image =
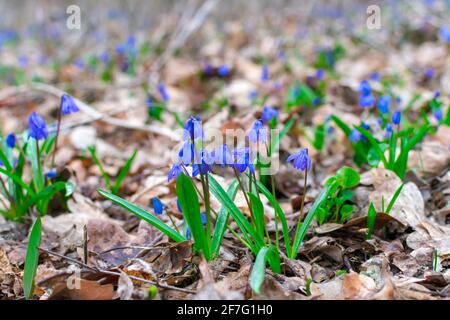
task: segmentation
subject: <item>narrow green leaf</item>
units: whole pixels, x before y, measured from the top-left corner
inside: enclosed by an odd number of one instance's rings
[[[254,217],[256,229],[258,233],[261,238],[264,238],[264,223],[265,225],[264,216],[264,207],[261,201],[255,194],[251,193],[247,193],[249,197],[250,203],[251,201],[252,210]]]
[[[25,296],[27,299],[31,299],[33,295],[34,291],[34,280],[38,263],[39,257],[39,248],[41,240],[41,220],[39,216],[34,223],[30,233],[25,262],[23,280],[23,287]]]
[[[182,242],[188,239],[157,218],[153,215],[141,208],[113,194],[101,189],[97,190],[101,195],[117,204],[118,205],[126,209],[137,216],[149,223],[156,228],[168,236],[176,242]]]
[[[214,256],[218,256],[223,238],[227,225],[230,214],[226,207],[223,204],[220,210],[219,210],[217,218],[211,243],[211,250]],[[231,200],[234,200],[238,190],[239,184],[237,180],[235,179],[228,188],[227,193]]]
[[[368,230],[367,234],[366,239],[371,239],[371,235],[372,236],[375,224],[377,213],[374,206],[372,202],[371,202],[369,207],[367,219],[367,226]]]
[[[325,202],[328,197],[330,192],[335,186],[336,182],[328,184],[325,189],[321,191],[319,195],[316,199],[313,205],[302,223],[298,233],[294,240],[292,252],[290,259],[295,259],[301,244],[313,219],[321,205]]]
[[[211,259],[209,239],[206,238],[204,226],[201,220],[201,215],[198,196],[192,181],[189,177],[182,173],[178,178],[176,184],[176,192],[182,211],[184,217],[191,231],[194,242],[194,247],[198,250],[202,251],[208,261]]]
[[[394,194],[389,203],[385,213],[388,214],[389,214],[396,201],[400,194],[403,188],[404,184],[402,183],[397,189]]]
[[[262,247],[258,253],[250,275],[250,285],[253,290],[256,294],[260,294],[261,286],[264,280],[265,274],[266,264],[268,261],[272,261],[272,266],[273,271],[279,273],[280,271],[280,261],[277,249],[272,245],[270,246]]]
[[[242,212],[238,209],[234,203],[220,185],[214,178],[210,173],[209,178],[210,190],[211,192],[221,204],[225,206],[230,213],[233,218],[236,222],[247,242],[252,248],[252,251],[256,254],[258,251],[258,249],[264,246],[264,242],[253,227],[249,222]]]
[[[111,190],[113,194],[118,194],[119,189],[124,178],[125,178],[129,171],[134,161],[137,154],[138,150],[135,150],[131,157],[128,160],[120,172],[116,180],[114,185],[113,190]]]
[[[111,192],[113,188],[111,183],[109,175],[106,172],[101,162],[98,158],[96,152],[96,150],[94,146],[89,146],[88,149],[95,164],[96,164],[100,171],[105,181],[106,185]]]
[[[280,206],[278,201],[274,198],[272,194],[264,185],[264,184],[259,181],[256,181],[257,185],[258,188],[261,192],[267,199],[270,203],[281,222],[282,226],[283,235],[285,243],[287,255],[290,256],[291,254],[291,245],[290,241],[289,230],[286,218],[284,213]]]

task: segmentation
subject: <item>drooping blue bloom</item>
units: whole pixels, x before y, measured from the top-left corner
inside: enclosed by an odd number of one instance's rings
[[[362,82],[361,80],[359,87],[358,86],[358,91],[364,96],[372,94],[371,93],[371,89],[372,91],[370,84],[367,80],[363,80]]]
[[[49,170],[51,171],[47,171],[45,174],[46,177],[50,179],[52,179],[56,178],[57,174],[55,170]]]
[[[32,112],[28,119],[29,129],[29,136],[37,140],[46,139],[48,135],[48,131],[45,120],[36,112]]]
[[[99,58],[100,60],[103,64],[107,64],[108,63],[110,59],[109,55],[110,54],[106,51],[101,54],[100,54]]]
[[[267,106],[264,106],[261,117],[261,120],[265,123],[267,123],[271,121],[272,119],[277,118],[278,118],[279,112],[277,109]]]
[[[390,96],[380,96],[379,101],[378,99],[377,107],[379,110],[383,115],[389,113]]]
[[[440,34],[441,39],[445,42],[450,42],[450,28],[449,28],[445,26],[441,26],[439,34]]]
[[[206,218],[206,214],[207,213],[203,212],[201,214],[201,221],[204,226],[205,226],[207,221]]]
[[[191,232],[189,227],[187,227],[186,230],[186,238],[190,240],[192,236]]]
[[[312,165],[312,161],[308,154],[308,149],[306,148],[302,148],[304,149],[300,149],[297,153],[292,154],[287,158],[287,162],[291,162],[292,160],[294,168],[301,170],[301,171],[310,170],[310,169]]]
[[[181,174],[182,170],[182,168],[180,164],[179,163],[175,163],[170,169],[168,173],[168,182],[175,178],[176,179]]]
[[[267,129],[264,125],[262,120],[256,120],[252,128],[249,133],[249,140],[254,143],[258,142],[265,143],[267,142],[267,136],[268,134]]]
[[[194,144],[190,141],[186,141],[183,145],[179,152],[179,159],[183,164],[188,165],[192,164],[195,160],[195,151]]]
[[[380,74],[377,72],[372,72],[370,76],[370,79],[374,81],[379,81],[381,78]]]
[[[371,94],[367,94],[369,95],[364,95],[360,96],[359,105],[362,107],[370,107],[374,105],[375,99],[373,95]]]
[[[253,157],[250,148],[243,148],[239,149],[235,149],[233,153],[233,167],[237,170],[242,173],[242,172],[246,171],[247,167],[249,169],[250,173],[254,173]]]
[[[26,55],[22,55],[18,57],[18,62],[20,66],[20,67],[24,68],[27,67],[29,59],[28,58]]]
[[[76,104],[74,99],[70,96],[66,94],[63,94],[61,98],[61,101],[60,106],[62,115],[67,115],[78,112],[79,110],[78,106]]]
[[[117,45],[115,49],[117,54],[119,55],[123,55],[124,54],[126,50],[126,46],[124,44],[121,44]]]
[[[314,106],[316,106],[320,105],[321,101],[321,98],[318,96],[314,98],[312,102]]]
[[[356,143],[361,140],[362,136],[362,135],[358,130],[354,129],[352,129],[350,135],[350,140],[354,143]]]
[[[401,112],[397,110],[397,111],[394,112],[392,116],[392,120],[393,124],[398,125],[400,124],[401,118]]]
[[[164,207],[162,203],[158,197],[153,197],[151,201],[152,201],[152,204],[155,214],[160,215],[163,213]]]
[[[80,58],[77,58],[74,62],[73,64],[79,69],[81,70],[84,69],[85,65],[84,61]]]
[[[203,149],[201,149],[199,155],[200,159],[199,159],[193,164],[192,169],[192,175],[193,177],[197,176],[200,172],[204,175],[211,171],[211,168],[212,160],[207,150]]]
[[[432,78],[434,75],[434,70],[433,68],[429,68],[424,72],[424,76],[427,78]]]
[[[158,86],[158,90],[161,96],[161,99],[165,102],[167,103],[168,102],[170,98],[166,88],[164,84],[160,83]]]
[[[441,121],[443,118],[443,114],[441,108],[437,108],[433,111],[435,112],[433,113],[435,118],[437,121]]]
[[[440,98],[441,92],[440,91],[436,91],[434,94],[434,98],[437,99],[439,96]]]
[[[203,131],[201,119],[197,117],[191,116],[189,118],[185,123],[183,136],[184,140],[190,140],[194,139],[194,140],[199,138],[202,139],[204,138],[204,133]]]
[[[6,143],[9,148],[13,149],[15,147],[16,143],[16,137],[14,133],[11,133],[7,135],[6,139]]]
[[[389,137],[391,136],[392,132],[392,127],[391,123],[387,123],[386,126],[385,131],[386,129],[386,137],[390,138]]]
[[[320,80],[322,80],[325,74],[325,71],[322,69],[318,69],[316,72],[316,78]]]
[[[211,156],[213,164],[220,165],[221,167],[225,167],[225,165],[231,165],[233,162],[232,156],[227,145],[223,144],[211,152]]]
[[[211,64],[210,63],[206,63],[204,67],[204,71],[205,75],[209,76],[212,75],[213,71],[213,68]]]
[[[229,74],[229,69],[227,65],[226,64],[222,64],[224,65],[219,66],[218,71],[218,75],[221,77],[227,77]]]
[[[262,67],[261,80],[264,82],[269,80],[269,68],[267,64],[264,64]]]

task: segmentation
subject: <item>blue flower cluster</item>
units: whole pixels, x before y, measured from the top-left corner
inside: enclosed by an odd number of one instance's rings
[[[372,90],[369,81],[365,80],[364,80],[360,83],[358,91],[360,92],[359,105],[364,108],[368,107],[372,107],[374,105],[375,99],[372,93]]]

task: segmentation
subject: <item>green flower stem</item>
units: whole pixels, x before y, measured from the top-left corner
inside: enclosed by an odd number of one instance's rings
[[[304,182],[302,199],[301,204],[299,216],[294,240],[295,243],[295,239],[297,239],[301,224],[301,218],[303,214],[304,204],[305,203],[306,191],[307,181],[308,171],[306,168],[305,173]]]

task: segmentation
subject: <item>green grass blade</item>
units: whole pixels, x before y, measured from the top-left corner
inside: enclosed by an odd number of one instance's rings
[[[389,203],[385,213],[388,214],[389,214],[396,201],[400,194],[404,186],[404,184],[401,184],[397,189],[394,194]]]
[[[13,173],[10,172],[0,167],[0,173],[2,173],[9,177],[10,178],[17,184],[21,186],[23,188],[28,191],[30,195],[34,195],[36,194],[32,188],[28,185],[19,177]]]
[[[96,150],[94,146],[89,146],[88,149],[95,164],[96,164],[100,171],[105,181],[107,187],[111,192],[113,188],[111,183],[109,175],[106,172],[101,162],[98,158],[96,152]]]
[[[264,280],[265,274],[266,265],[268,261],[271,265],[273,271],[279,273],[280,271],[280,260],[277,249],[273,245],[261,248],[258,253],[250,275],[250,285],[253,290],[256,294],[260,294],[260,290]]]
[[[260,248],[264,246],[264,242],[262,238],[260,238],[257,232],[244,215],[237,207],[220,185],[213,177],[214,176],[210,175],[209,176],[210,191],[221,204],[227,208],[233,218],[236,222],[247,242],[252,247],[252,251],[256,254]]]
[[[326,186],[326,187],[319,195],[316,199],[313,205],[307,215],[301,226],[297,235],[294,240],[292,252],[291,259],[295,259],[299,249],[312,221],[318,210],[328,197],[330,192],[334,188],[333,184],[331,184]]]
[[[367,240],[372,238],[371,237],[374,229],[377,213],[373,204],[374,203],[370,203],[370,206],[368,211],[367,222],[367,228],[368,230],[366,238]]]
[[[264,207],[261,201],[255,194],[251,193],[247,193],[252,207],[252,211],[254,215],[256,230],[261,238],[264,238],[264,223],[265,225],[264,216]]]
[[[97,190],[101,195],[110,200],[116,204],[126,209],[140,218],[149,223],[156,228],[165,234],[169,237],[176,242],[182,242],[187,240],[185,237],[157,218],[153,215],[141,208],[113,194],[101,189]]]
[[[189,177],[182,173],[178,178],[176,184],[176,193],[185,219],[191,231],[192,236],[194,240],[194,247],[198,250],[202,251],[208,261],[211,259],[209,239],[207,239],[202,221],[201,220],[201,215],[198,196],[192,181]]]
[[[291,254],[291,246],[289,234],[289,230],[286,218],[284,213],[280,206],[278,201],[274,198],[272,194],[264,185],[264,184],[259,181],[257,181],[257,187],[270,203],[281,222],[282,226],[282,230],[284,238],[286,249],[287,255],[290,256]]]
[[[128,160],[120,172],[115,182],[112,192],[114,194],[118,194],[119,189],[123,180],[127,175],[134,161],[137,154],[138,150],[135,150],[131,157]]]
[[[38,263],[39,257],[39,248],[41,240],[41,220],[39,216],[34,223],[30,233],[28,246],[26,254],[23,279],[23,287],[25,296],[27,299],[31,299],[33,295],[34,289],[34,280]]]
[[[229,217],[229,212],[226,207],[222,205],[221,209],[219,210],[218,214],[211,243],[211,250],[214,256],[218,256],[220,248],[227,225]],[[238,190],[239,184],[237,180],[234,180],[230,185],[227,190],[227,194],[230,198],[230,199],[234,200]]]

